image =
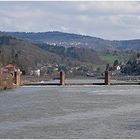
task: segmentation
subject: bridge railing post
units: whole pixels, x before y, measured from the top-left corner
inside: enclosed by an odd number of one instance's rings
[[[111,72],[107,71],[105,71],[105,85],[111,85]]]
[[[63,85],[64,87],[65,83],[65,74],[62,70],[60,73],[60,85]]]

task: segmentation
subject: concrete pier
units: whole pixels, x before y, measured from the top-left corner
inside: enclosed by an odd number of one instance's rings
[[[21,83],[21,77],[20,79],[21,74],[20,70],[16,70],[18,71],[15,71],[15,83],[18,87]]]
[[[62,70],[60,73],[60,85],[63,85],[64,87],[65,83],[65,74]]]
[[[107,71],[105,71],[105,85],[111,85],[111,72]]]

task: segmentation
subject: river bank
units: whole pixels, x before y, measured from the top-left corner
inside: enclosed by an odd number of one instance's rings
[[[14,88],[13,82],[12,78],[0,78],[0,91],[3,90]]]

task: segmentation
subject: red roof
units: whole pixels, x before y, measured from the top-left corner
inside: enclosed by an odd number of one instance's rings
[[[15,66],[11,64],[9,64],[4,67],[6,68],[14,68]]]

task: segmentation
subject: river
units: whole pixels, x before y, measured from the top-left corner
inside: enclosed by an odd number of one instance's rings
[[[21,87],[14,89],[0,92],[0,139],[7,138],[14,139],[16,138],[21,139],[39,139],[43,138],[47,139],[56,138],[94,138],[92,139],[101,138],[117,138],[121,139],[126,138],[140,138],[140,86],[136,86],[131,86],[69,86],[63,87],[59,86],[27,87]]]

